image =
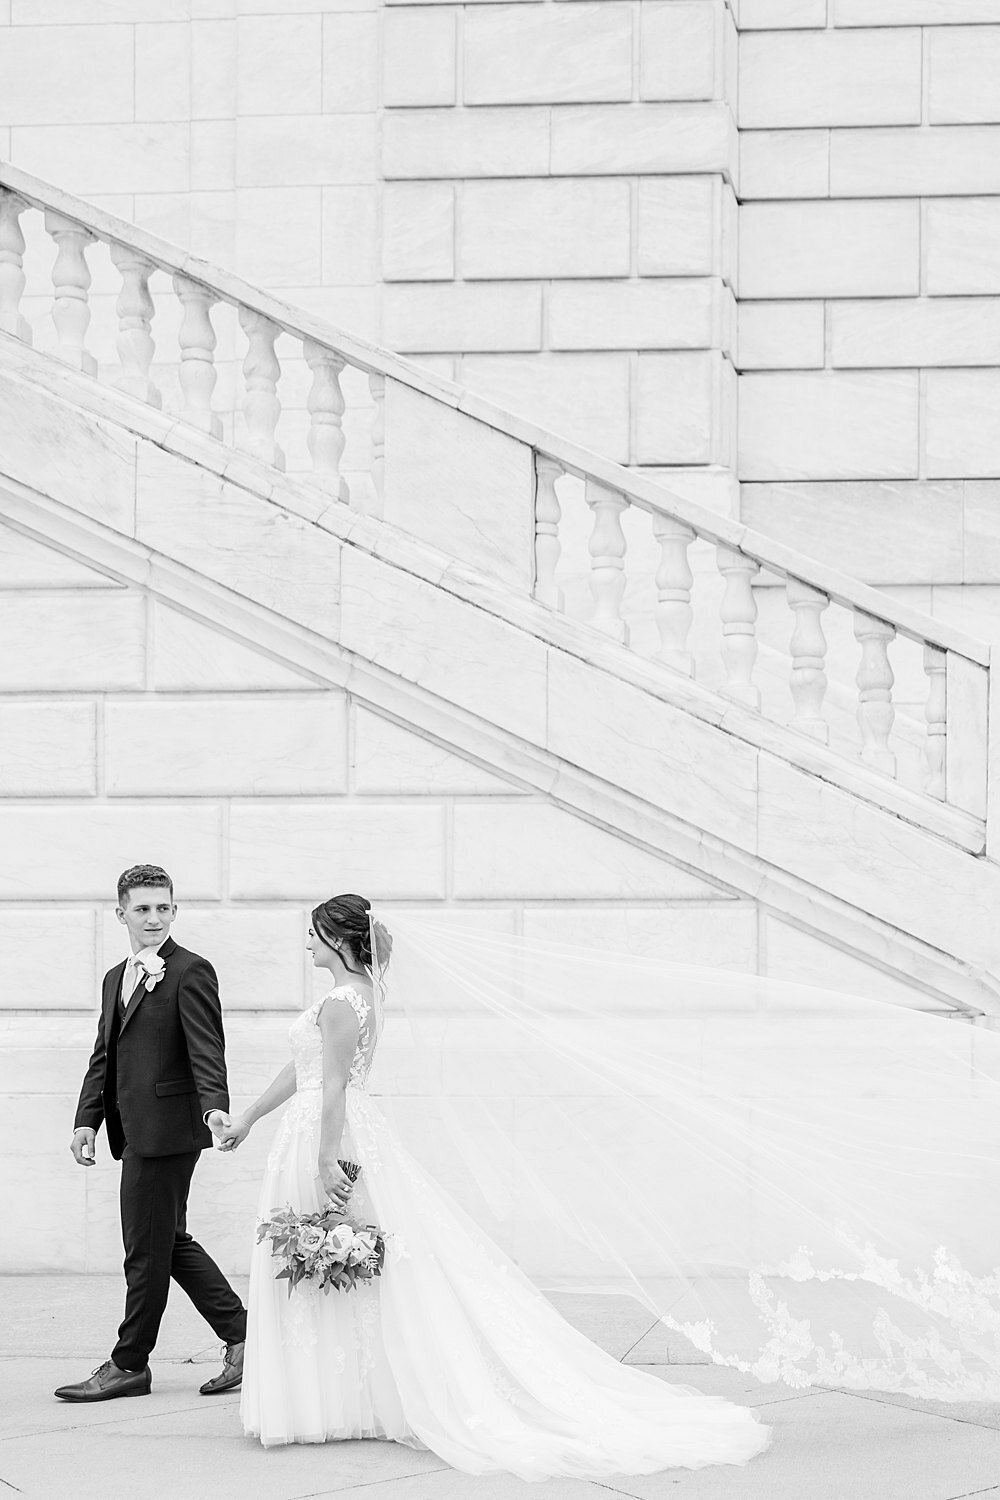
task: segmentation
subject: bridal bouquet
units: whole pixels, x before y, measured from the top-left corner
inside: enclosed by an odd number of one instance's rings
[[[360,1281],[367,1281],[381,1274],[385,1256],[385,1236],[373,1225],[362,1225],[345,1217],[332,1205],[318,1212],[301,1214],[290,1208],[272,1212],[271,1218],[257,1223],[257,1244],[269,1238],[276,1264],[275,1279],[287,1279],[289,1295],[301,1281],[316,1281],[323,1290],[350,1290]],[[340,1165],[353,1182],[361,1172],[357,1164],[341,1161]]]

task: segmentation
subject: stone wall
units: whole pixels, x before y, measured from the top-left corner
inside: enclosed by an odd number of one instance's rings
[[[740,10],[740,465],[743,515],[749,522],[874,583],[900,586],[916,604],[981,633],[996,633],[997,532],[1000,516],[1000,7],[990,0],[743,0]]]

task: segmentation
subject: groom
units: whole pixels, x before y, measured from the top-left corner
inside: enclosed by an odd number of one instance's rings
[[[104,1121],[112,1157],[122,1161],[120,1200],[127,1289],[124,1318],[112,1356],[89,1379],[59,1388],[54,1395],[68,1401],[91,1402],[150,1393],[149,1355],[155,1344],[172,1276],[226,1346],[224,1370],[199,1388],[206,1395],[237,1388],[241,1379],[247,1314],[235,1292],[207,1252],[186,1231],[188,1189],[201,1151],[230,1124],[222,1017],[215,971],[207,960],[177,945],[168,935],[176,910],[171,879],[159,866],[139,865],[126,870],[119,879],[117,917],[127,930],[132,952],[105,975],[96,1041],[81,1091],[70,1151],[81,1166],[94,1165],[96,1132]]]

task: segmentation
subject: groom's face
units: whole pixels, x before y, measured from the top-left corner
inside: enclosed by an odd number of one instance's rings
[[[117,909],[116,915],[129,931],[133,951],[157,946],[166,940],[172,922],[176,913],[170,890],[165,887],[137,887],[129,892],[125,905]]]

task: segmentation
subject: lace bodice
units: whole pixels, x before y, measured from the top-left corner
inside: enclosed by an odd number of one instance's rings
[[[323,1081],[323,1044],[318,1022],[320,1010],[326,1002],[347,1002],[355,1012],[359,1025],[359,1035],[348,1081],[350,1087],[365,1089],[378,1037],[377,1002],[369,999],[353,985],[340,985],[313,1004],[292,1023],[288,1033],[295,1065],[297,1092],[321,1088]]]

